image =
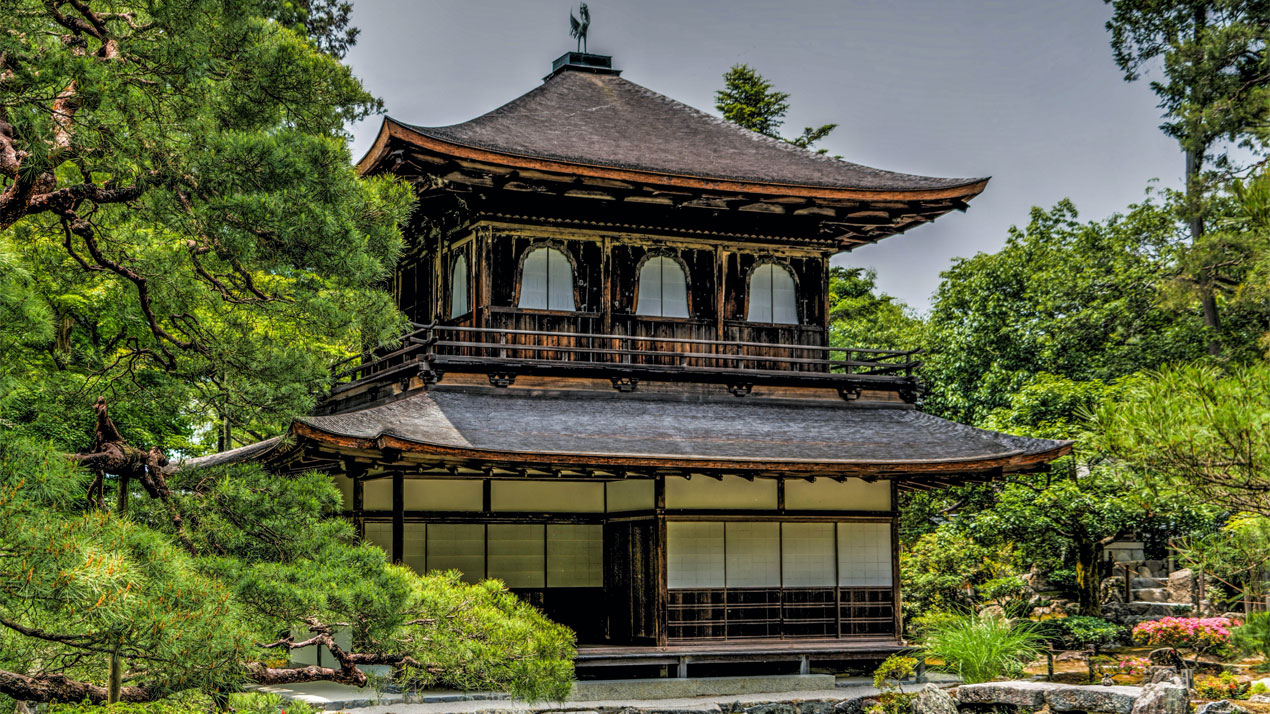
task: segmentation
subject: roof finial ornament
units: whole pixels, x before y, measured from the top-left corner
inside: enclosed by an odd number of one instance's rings
[[[579,10],[580,20],[574,16],[572,10],[570,11],[571,37],[578,38],[578,52],[586,52],[587,34],[590,22],[590,13],[587,4],[584,2],[580,4]]]

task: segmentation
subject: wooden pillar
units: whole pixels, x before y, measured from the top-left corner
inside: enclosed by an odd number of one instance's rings
[[[352,506],[354,526],[359,540],[364,539],[365,535],[364,502],[364,481],[360,478],[352,478],[353,494],[353,501]]]
[[[612,334],[613,330],[612,309],[613,266],[612,253],[612,239],[606,235],[601,242],[602,255],[601,260],[601,269],[602,301],[601,310],[602,330],[604,334]]]
[[[394,473],[392,477],[392,531],[393,563],[403,563],[404,539],[404,476],[400,473]]]
[[[890,483],[891,511],[890,531],[891,543],[891,559],[892,573],[894,634],[897,639],[902,637],[902,601],[899,566],[898,521],[899,506],[898,501],[899,492],[896,480],[892,479]]]
[[[655,523],[654,536],[655,556],[653,586],[655,590],[654,606],[657,618],[655,631],[657,646],[664,646],[668,645],[668,577],[667,554],[667,531],[665,513],[666,504],[665,493],[665,476],[658,476],[655,480],[654,488],[655,502]]]
[[[716,276],[716,339],[722,341],[724,337],[724,312],[726,301],[726,254],[720,245],[715,250]]]

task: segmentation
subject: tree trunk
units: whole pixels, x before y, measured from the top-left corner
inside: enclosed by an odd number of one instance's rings
[[[1189,225],[1193,246],[1197,245],[1204,235],[1205,229],[1201,205],[1202,197],[1202,188],[1199,184],[1204,150],[1186,150],[1186,201]],[[1215,356],[1221,353],[1220,331],[1221,327],[1215,289],[1210,276],[1198,275],[1201,306],[1205,325],[1208,329],[1210,334],[1207,346],[1208,352]]]
[[[1100,595],[1099,591],[1100,581],[1098,569],[1098,558],[1102,551],[1102,547],[1092,540],[1079,536],[1076,540],[1076,573],[1079,611],[1080,615],[1099,616],[1101,612]]]
[[[107,693],[107,703],[111,704],[116,703],[120,700],[122,688],[123,668],[124,664],[121,656],[117,652],[110,654]]]
[[[116,512],[121,515],[127,514],[129,506],[129,477],[126,475],[120,475],[118,479],[118,492],[117,497]]]

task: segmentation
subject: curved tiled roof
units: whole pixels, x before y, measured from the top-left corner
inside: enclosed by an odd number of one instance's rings
[[[549,77],[541,86],[486,114],[463,123],[438,128],[400,124],[413,132],[445,143],[513,156],[652,173],[731,181],[865,191],[928,191],[981,185],[985,178],[935,178],[892,172],[834,159],[742,128],[614,75],[566,70]]]
[[[348,413],[297,419],[308,434],[383,443],[410,450],[413,444],[447,451],[534,455],[549,459],[559,456],[681,461],[746,462],[904,467],[919,464],[949,464],[1025,460],[1065,451],[1069,442],[1021,437],[973,428],[907,408],[861,408],[833,402],[795,403],[736,399],[684,402],[623,395],[505,391],[453,391],[438,389],[379,406]]]
[[[647,466],[661,463],[691,468],[870,470],[880,472],[968,471],[1002,467],[1006,470],[1051,460],[1068,452],[1071,442],[1021,437],[973,428],[904,407],[861,407],[833,402],[790,402],[735,399],[684,401],[653,398],[637,394],[463,389],[437,389],[353,412],[297,418],[290,429],[292,438],[361,449],[387,449],[474,460],[550,463],[599,463]],[[271,440],[247,449],[191,460],[176,468],[201,467],[234,460],[265,459],[279,442]]]

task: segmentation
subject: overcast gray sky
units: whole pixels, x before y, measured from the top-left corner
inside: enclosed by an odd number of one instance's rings
[[[1111,11],[1099,0],[591,0],[590,52],[610,54],[625,78],[711,113],[722,74],[734,63],[747,63],[792,97],[784,133],[796,136],[803,126],[837,122],[841,126],[821,145],[851,161],[886,169],[935,176],[994,178],[967,211],[837,257],[834,264],[875,267],[883,290],[924,311],[951,259],[1001,248],[1009,225],[1026,223],[1029,208],[1072,197],[1085,219],[1100,219],[1141,199],[1152,178],[1169,187],[1181,185],[1182,158],[1175,144],[1160,133],[1156,99],[1144,82],[1125,83],[1112,60],[1104,25]],[[354,22],[363,32],[347,58],[369,89],[384,100],[389,115],[413,124],[442,125],[466,121],[537,87],[555,57],[575,46],[568,33],[569,0],[354,0]],[[369,147],[381,120],[377,117],[353,126],[355,159]]]

